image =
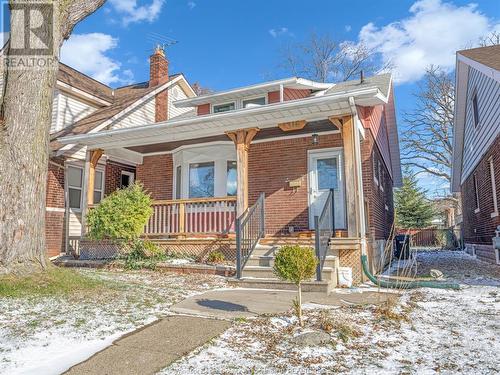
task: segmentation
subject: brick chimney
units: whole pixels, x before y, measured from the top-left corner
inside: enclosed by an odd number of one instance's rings
[[[162,47],[158,46],[150,57],[150,78],[149,83],[150,87],[158,86],[164,84],[169,80],[168,71],[168,66],[169,64]],[[167,89],[155,95],[155,122],[167,121],[168,117],[168,91]]]
[[[161,46],[156,46],[154,53],[150,57],[150,86],[155,86],[163,84],[167,82],[169,77],[168,76],[168,67],[169,63],[165,56],[165,52]]]

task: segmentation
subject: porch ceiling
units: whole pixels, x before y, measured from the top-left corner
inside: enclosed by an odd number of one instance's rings
[[[339,129],[328,120],[320,120],[308,122],[304,128],[295,131],[285,132],[276,126],[277,127],[267,128],[263,129],[257,133],[253,140],[254,141],[269,139],[286,136],[293,136],[334,131]],[[171,142],[164,142],[160,143],[139,145],[140,146],[127,147],[128,150],[144,154],[172,151],[182,146],[212,142],[225,141],[231,142],[226,134],[223,133],[218,135],[208,137],[196,138],[187,140]]]

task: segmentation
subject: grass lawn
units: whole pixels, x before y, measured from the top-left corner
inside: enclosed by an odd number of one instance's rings
[[[48,272],[21,279],[10,277],[0,277],[0,373],[17,374],[58,374],[107,346],[118,337],[128,332],[168,314],[171,305],[191,295],[226,285],[224,278],[215,276],[166,274],[156,271],[136,271],[81,269],[69,269],[52,267]]]

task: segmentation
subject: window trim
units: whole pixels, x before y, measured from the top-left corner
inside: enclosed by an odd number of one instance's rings
[[[375,156],[375,150],[372,154],[372,164],[374,181],[377,187],[379,185],[379,181],[377,177],[378,173],[377,163],[378,161]]]
[[[133,172],[122,170],[120,176],[120,188],[123,188],[123,186],[121,182],[121,177],[122,175],[126,175],[129,176],[130,180],[129,181],[129,186],[133,184],[135,181],[135,174]]]
[[[499,215],[498,204],[498,198],[496,192],[496,187],[495,174],[494,167],[493,158],[492,156],[488,158],[489,169],[491,182],[492,190],[493,205],[494,211],[490,214],[491,218],[497,217]]]
[[[233,111],[237,109],[237,101],[233,100],[231,101],[220,103],[211,103],[210,108],[210,112],[211,114],[215,114],[229,112]],[[215,107],[223,106],[231,104],[235,105],[234,106],[234,109],[226,111],[216,112],[215,111]]]
[[[67,183],[67,187],[68,201],[67,203],[70,210],[80,211],[82,210],[83,202],[83,193],[84,177],[85,179],[84,172],[84,168],[80,166],[76,165],[67,165],[66,168],[68,170],[64,171],[68,174]],[[81,186],[77,187],[79,186],[70,185],[69,178],[69,168],[79,169],[81,171],[82,181]],[[69,192],[70,189],[73,189],[80,190],[80,199],[79,206],[78,208],[74,207],[70,207],[70,203]]]
[[[105,171],[103,170],[99,170],[95,169],[94,174],[94,182],[95,180],[95,175],[96,173],[100,173],[102,174],[101,185],[99,190],[95,184],[94,183],[93,200],[93,204],[98,204],[104,198],[105,182]],[[101,193],[101,197],[100,201],[96,203],[94,195],[96,191]]]
[[[473,175],[473,180],[475,199],[475,203],[476,209],[475,207],[474,213],[476,213],[480,212],[479,201],[479,194],[478,189],[477,176],[475,172]]]

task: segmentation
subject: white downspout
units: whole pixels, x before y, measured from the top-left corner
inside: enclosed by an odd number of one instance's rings
[[[366,216],[364,202],[363,182],[362,175],[362,162],[360,142],[360,131],[358,125],[360,120],[359,120],[355,103],[354,97],[350,96],[349,99],[349,103],[353,120],[354,153],[355,163],[355,171],[357,183],[359,190],[357,196],[358,196],[359,218],[359,229],[361,241],[361,249],[362,255],[367,255],[366,226]]]

